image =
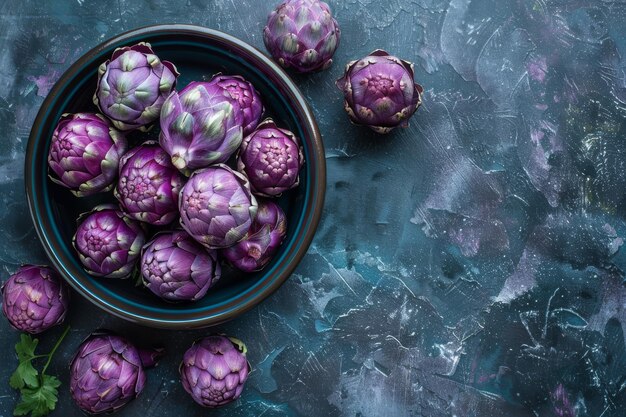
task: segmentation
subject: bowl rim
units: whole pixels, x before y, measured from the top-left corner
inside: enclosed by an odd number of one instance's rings
[[[313,113],[305,98],[289,75],[277,64],[257,48],[229,34],[200,26],[187,24],[158,24],[132,29],[102,42],[81,56],[64,72],[43,101],[31,128],[26,149],[24,176],[28,207],[37,234],[50,261],[72,288],[95,305],[109,313],[135,323],[150,327],[166,329],[193,329],[218,325],[241,315],[261,302],[278,289],[291,275],[307,251],[313,239],[323,211],[326,183],[326,166],[323,142]],[[231,302],[214,308],[197,318],[189,318],[182,314],[175,319],[155,318],[145,314],[137,314],[120,307],[118,301],[95,294],[83,285],[83,279],[76,276],[67,267],[56,248],[62,243],[51,234],[50,221],[44,221],[38,210],[43,196],[40,188],[44,185],[36,179],[35,169],[37,150],[35,144],[46,124],[48,109],[53,107],[57,97],[67,86],[82,68],[105,50],[128,43],[131,39],[144,36],[184,34],[226,44],[239,54],[245,52],[247,59],[274,81],[281,84],[281,90],[289,94],[289,99],[294,105],[302,124],[301,128],[310,136],[310,144],[313,151],[310,156],[314,163],[313,178],[317,185],[309,190],[309,204],[303,207],[303,235],[299,244],[282,269],[268,274],[260,280],[269,282],[244,299],[241,294],[234,296]]]

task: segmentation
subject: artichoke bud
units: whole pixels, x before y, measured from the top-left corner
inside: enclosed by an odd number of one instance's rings
[[[12,327],[20,331],[37,334],[63,322],[68,308],[70,294],[68,288],[55,270],[44,266],[22,265],[1,287],[2,295],[2,310]]]
[[[166,100],[161,109],[161,135],[158,142],[171,157],[174,163],[179,169],[192,170],[227,161],[238,148],[242,139],[242,132],[248,133],[255,129],[263,113],[263,106],[257,93],[249,82],[238,76],[229,76],[217,75],[209,82],[192,82],[179,93],[175,92]],[[183,153],[181,149],[189,150]]]
[[[344,96],[344,108],[353,123],[367,126],[378,133],[387,133],[398,126],[408,126],[407,121],[415,112],[421,103],[421,94],[424,89],[413,81],[414,75],[411,64],[390,55],[386,52],[381,50],[376,50],[369,55],[347,66],[343,77],[337,81],[336,85],[342,92]],[[358,90],[353,89],[352,84],[363,87]],[[364,91],[359,95],[355,94],[357,91]],[[408,84],[407,79],[412,80]],[[366,85],[367,89],[363,90]]]
[[[90,414],[96,414],[111,413],[123,407],[141,393],[146,383],[146,376],[142,359],[148,360],[150,366],[154,364],[162,352],[142,352],[127,340],[122,337],[107,331],[98,331],[89,336],[80,346],[70,365],[70,393],[75,403],[84,411]]]
[[[78,196],[84,196],[110,190],[117,176],[118,166],[120,160],[127,148],[127,142],[125,136],[119,132],[101,115],[91,113],[63,114],[53,133],[48,156],[49,174],[51,180],[56,183],[69,188],[71,192]],[[81,160],[80,168],[77,167],[77,160]]]
[[[116,49],[109,60],[99,66],[97,87],[94,97],[94,102],[116,127],[125,131],[137,129],[146,131],[151,123],[157,119],[163,103],[174,88],[176,79],[179,75],[174,65],[166,61],[161,61],[153,52],[149,44],[141,43],[135,45]],[[141,90],[130,93],[135,86],[141,86]],[[145,111],[148,107],[156,110]]]
[[[220,278],[221,268],[216,251],[207,250],[184,231],[175,231],[171,232],[163,232],[156,235],[153,241],[143,247],[140,268],[144,285],[156,295],[168,301],[174,302],[181,301],[194,301],[203,297],[207,292]]]
[[[179,368],[182,383],[184,388],[197,403],[205,407],[214,408],[228,404],[240,397],[251,367],[247,361],[245,352],[241,350],[242,342],[237,343],[227,336],[215,335],[196,341],[185,353]]]

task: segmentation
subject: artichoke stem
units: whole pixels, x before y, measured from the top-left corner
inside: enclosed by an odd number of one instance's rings
[[[156,348],[146,349],[140,348],[142,349],[138,349],[139,354],[142,365],[145,368],[151,368],[157,365],[158,361],[165,355],[165,350],[162,348]]]
[[[186,163],[184,158],[179,155],[173,155],[171,159],[172,163],[177,169],[182,170],[186,168]]]

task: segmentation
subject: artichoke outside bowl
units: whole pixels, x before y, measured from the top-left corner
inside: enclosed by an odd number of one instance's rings
[[[82,56],[65,72],[44,101],[32,127],[26,152],[25,171],[26,192],[31,215],[38,235],[51,263],[76,291],[107,312],[142,325],[159,328],[180,329],[200,328],[219,324],[245,312],[270,295],[288,278],[306,252],[312,240],[322,212],[326,181],[326,175],[323,144],[313,114],[304,98],[288,75],[275,63],[255,48],[229,35],[209,29],[188,25],[158,25],[133,30],[104,42]],[[53,183],[48,177],[47,156],[53,131],[62,113],[97,112],[91,100],[96,86],[98,65],[109,57],[115,48],[132,44],[149,41],[160,58],[175,62],[180,72],[177,89],[194,80],[208,80],[214,73],[239,74],[252,82],[263,98],[266,109],[265,117],[270,117],[299,136],[302,140],[306,162],[300,174],[300,187],[285,193],[278,201],[288,218],[287,237],[272,261],[260,272],[249,274],[229,269],[223,273],[222,278],[203,299],[192,303],[167,303],[157,298],[147,290],[125,280],[91,277],[83,268],[71,244],[78,216],[99,204],[116,202],[112,192],[80,198],[74,196],[66,189]],[[128,136],[131,144],[136,145],[147,137],[157,138],[159,129],[157,125],[149,134],[134,133]]]

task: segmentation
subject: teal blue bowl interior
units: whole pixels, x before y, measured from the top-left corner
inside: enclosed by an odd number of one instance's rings
[[[271,61],[255,49],[228,35],[202,28],[184,25],[169,25],[144,28],[129,32],[98,46],[78,60],[61,78],[43,104],[31,132],[27,151],[25,175],[28,199],[35,226],[52,263],[77,291],[105,310],[129,320],[150,326],[166,328],[192,328],[218,324],[246,311],[277,289],[291,273],[309,246],[321,214],[325,184],[324,151],[314,119],[304,99],[288,76]],[[306,163],[300,175],[300,187],[282,195],[279,201],[288,218],[287,238],[278,253],[263,271],[247,275],[225,266],[221,279],[202,300],[192,303],[173,304],[164,302],[142,287],[136,287],[128,280],[107,279],[92,277],[84,271],[71,244],[78,215],[103,202],[116,202],[111,192],[87,198],[76,198],[68,190],[53,183],[47,178],[47,157],[51,136],[57,122],[63,113],[98,112],[91,99],[96,85],[98,65],[109,57],[116,47],[148,41],[160,58],[174,62],[180,73],[177,88],[182,88],[193,80],[209,80],[216,72],[241,75],[254,84],[264,100],[267,117],[272,117],[278,124],[291,130],[303,141]],[[159,130],[157,125],[149,134],[133,133],[128,138],[135,144],[149,138],[156,138]]]

